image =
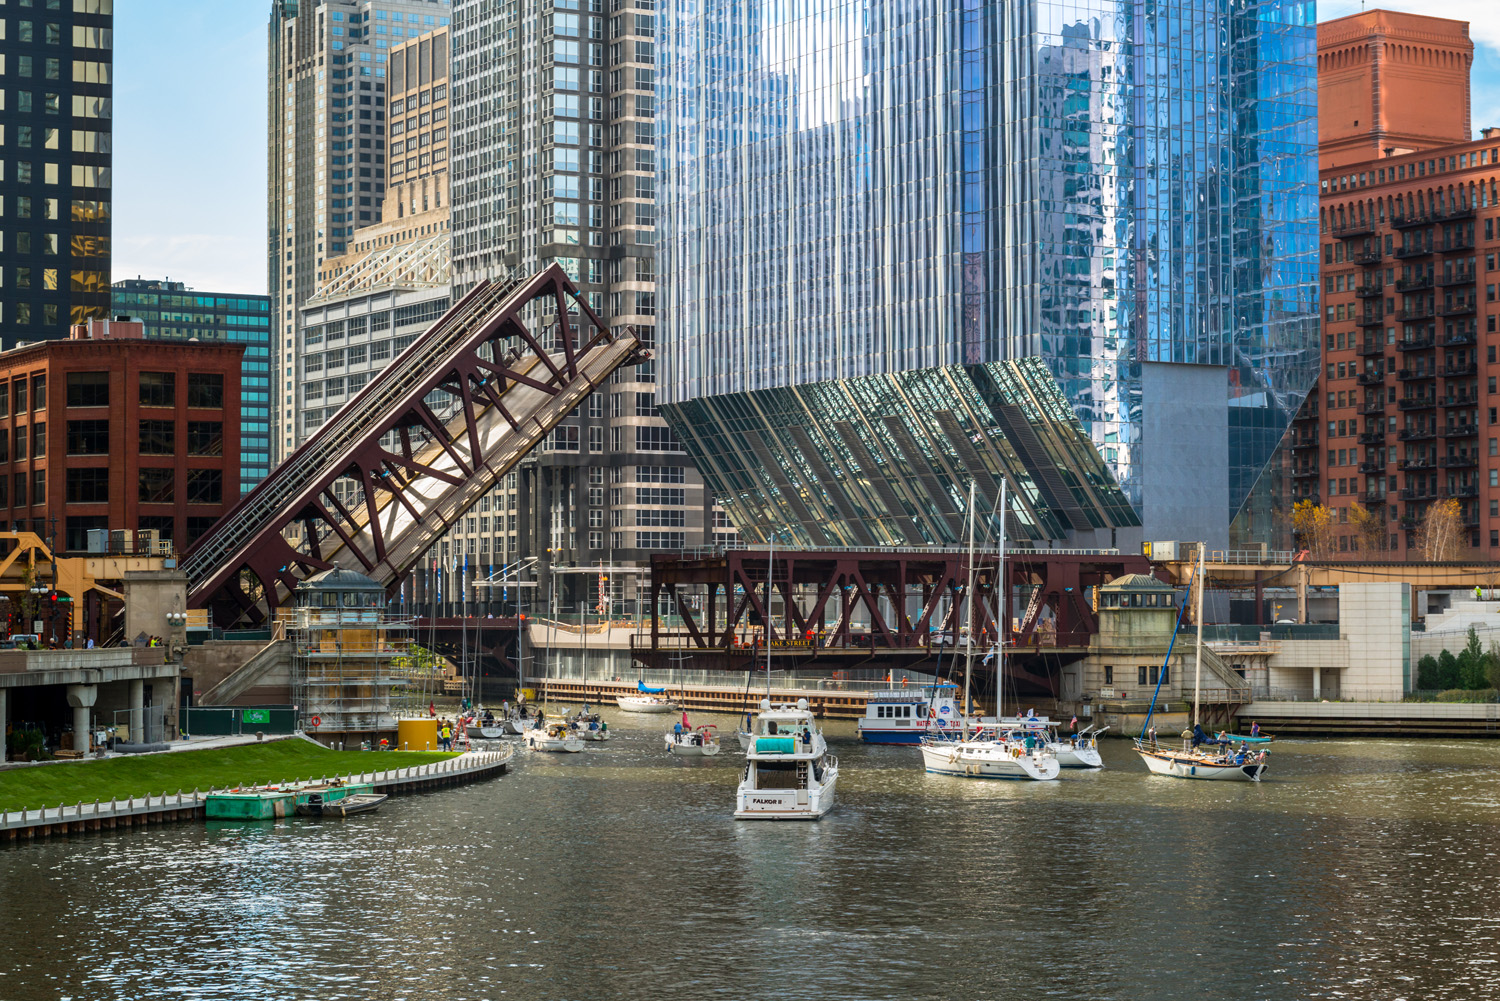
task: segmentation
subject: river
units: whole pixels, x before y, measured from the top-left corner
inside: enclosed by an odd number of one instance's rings
[[[668,759],[659,736],[673,718],[607,713],[618,739],[573,756],[519,752],[511,773],[482,784],[389,800],[378,814],[338,821],[191,824],[17,845],[0,854],[0,999],[79,999],[606,999],[1120,999],[1475,998],[1500,996],[1500,912],[1490,896],[1500,875],[1500,748],[1485,742],[1306,741],[1278,743],[1264,784],[1200,783],[1149,777],[1125,741],[1105,741],[1106,770],[1066,773],[1055,783],[986,782],[924,775],[916,749],[860,745],[849,722],[827,724],[841,767],[838,809],[818,824],[745,823],[729,818],[742,757],[728,745],[719,760]]]

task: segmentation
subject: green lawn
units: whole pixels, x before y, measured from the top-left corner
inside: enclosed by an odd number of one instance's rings
[[[105,760],[54,763],[39,767],[0,771],[0,810],[33,809],[165,793],[294,781],[424,764],[455,756],[439,752],[392,752],[330,751],[298,738],[232,747],[113,758]]]

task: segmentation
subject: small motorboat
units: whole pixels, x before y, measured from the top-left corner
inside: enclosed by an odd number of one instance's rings
[[[676,756],[685,757],[705,757],[717,755],[721,749],[715,726],[711,724],[701,725],[695,729],[684,723],[682,729],[664,734],[665,745],[668,752]]]
[[[379,793],[355,794],[323,808],[323,815],[345,817],[360,813],[373,812],[388,799],[387,794]]]
[[[551,721],[541,728],[534,728],[524,731],[524,739],[528,748],[538,751],[555,752],[580,752],[584,750],[584,741],[562,721]]]
[[[597,712],[591,712],[586,704],[582,709],[569,720],[570,726],[574,728],[577,735],[585,741],[600,742],[612,739],[614,734],[608,729],[608,725]]]

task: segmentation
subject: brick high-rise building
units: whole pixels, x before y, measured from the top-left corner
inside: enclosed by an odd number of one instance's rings
[[[1470,73],[1473,51],[1466,22],[1376,9],[1318,25],[1320,167],[1325,169],[1467,141],[1470,137]]]
[[[1420,558],[1418,529],[1434,501],[1457,500],[1465,539],[1488,556],[1500,555],[1500,329],[1500,132],[1488,129],[1475,141],[1467,136],[1469,46],[1466,23],[1375,11],[1320,25],[1320,77],[1337,82],[1325,88],[1323,167],[1320,186],[1323,374],[1301,413],[1287,452],[1293,499],[1315,499],[1335,514],[1334,544],[1339,553],[1378,549],[1399,558]],[[1329,94],[1343,115],[1358,102],[1341,81],[1358,79],[1373,90],[1367,105],[1384,111],[1379,127],[1362,137],[1363,158],[1354,160],[1355,136],[1327,120]],[[1375,514],[1380,524],[1361,532],[1351,516],[1356,502]]]

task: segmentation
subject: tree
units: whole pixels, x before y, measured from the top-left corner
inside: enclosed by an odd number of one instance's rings
[[[1440,690],[1452,690],[1458,687],[1459,668],[1456,657],[1445,648],[1438,657],[1437,666],[1435,677],[1436,683],[1434,687]]]
[[[1493,640],[1486,655],[1486,672],[1488,683],[1488,687],[1500,690],[1500,644]]]
[[[1377,553],[1385,549],[1387,534],[1385,524],[1378,511],[1372,511],[1356,501],[1348,509],[1349,524],[1354,528],[1360,549],[1367,554],[1366,558],[1373,558],[1373,554]]]
[[[1423,691],[1438,690],[1440,686],[1440,679],[1438,675],[1438,663],[1435,657],[1429,654],[1420,658],[1417,665],[1417,689]]]
[[[1458,669],[1457,687],[1467,690],[1476,690],[1488,687],[1487,658],[1475,628],[1471,626],[1468,632],[1466,645],[1457,657]]]
[[[1332,511],[1305,498],[1296,504],[1293,510],[1293,530],[1301,546],[1308,550],[1314,561],[1331,559],[1335,551],[1334,516]]]
[[[1455,498],[1430,503],[1418,529],[1417,544],[1427,561],[1450,561],[1462,558],[1468,547],[1465,531],[1463,527],[1461,506]]]

